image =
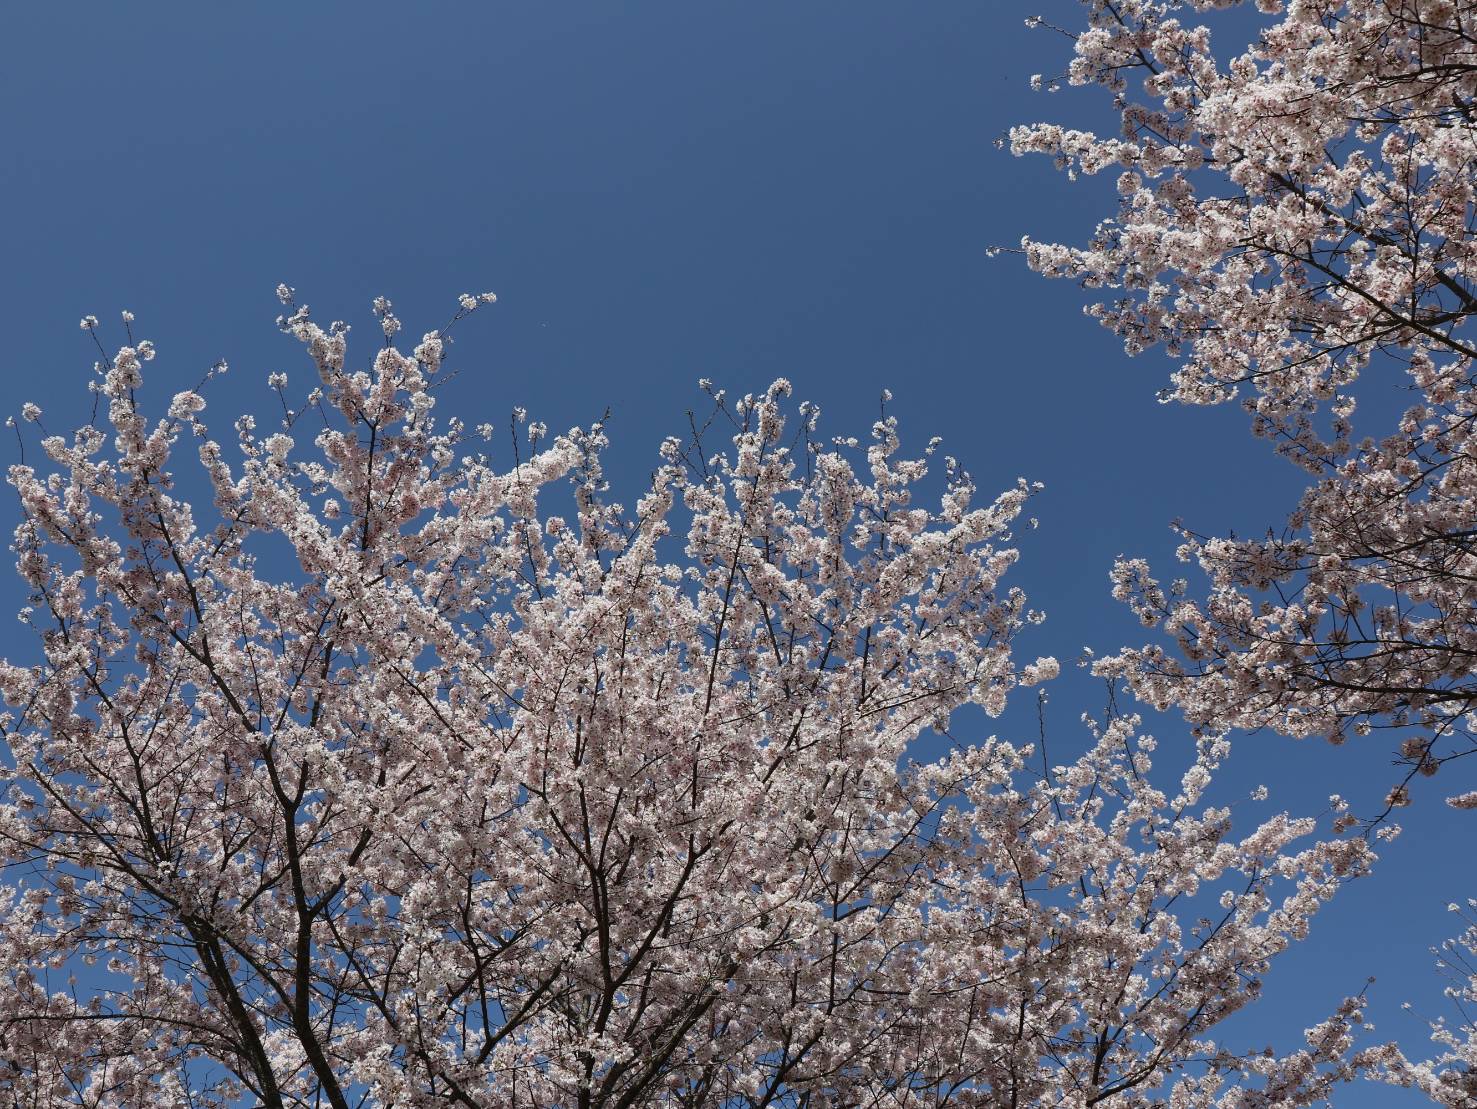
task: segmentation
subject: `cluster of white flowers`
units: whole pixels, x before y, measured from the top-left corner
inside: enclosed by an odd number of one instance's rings
[[[479,294],[463,293],[459,295],[458,302],[462,310],[466,312],[472,312],[482,305],[489,305],[497,302],[497,295],[491,292],[486,292]]]
[[[169,416],[173,419],[185,420],[191,418],[206,407],[205,400],[193,391],[186,391],[175,394],[169,409]]]

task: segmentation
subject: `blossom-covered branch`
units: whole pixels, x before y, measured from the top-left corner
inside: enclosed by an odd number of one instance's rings
[[[1462,0],[1261,0],[1262,22],[1254,43],[1216,54],[1201,9],[1247,7],[1239,3],[1178,0],[1084,0],[1090,26],[1077,36],[1067,80],[1112,91],[1123,131],[1110,138],[1046,123],[1014,129],[1010,141],[1016,153],[1047,153],[1073,173],[1118,169],[1119,209],[1083,248],[1026,240],[1023,249],[1032,268],[1114,293],[1090,310],[1135,353],[1156,344],[1181,361],[1164,398],[1200,405],[1241,395],[1257,431],[1309,472],[1312,482],[1284,528],[1254,540],[1184,533],[1183,558],[1200,563],[1210,583],[1203,599],[1168,596],[1135,560],[1118,567],[1115,586],[1149,625],[1161,624],[1179,641],[1177,653],[1153,645],[1104,661],[1103,672],[1121,674],[1151,703],[1178,705],[1203,730],[1270,725],[1288,735],[1344,738],[1394,727],[1407,773],[1388,798],[1389,807],[1408,801],[1410,780],[1477,751],[1477,622],[1472,618],[1477,561],[1477,441],[1473,392],[1477,287],[1477,119],[1477,4]],[[1381,437],[1354,440],[1355,383],[1372,372],[1404,378],[1417,400]],[[1451,798],[1460,807],[1477,807],[1474,790]]]

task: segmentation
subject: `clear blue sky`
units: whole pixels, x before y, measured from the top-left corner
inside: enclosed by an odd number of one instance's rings
[[[1035,10],[1075,24],[1070,0],[1023,7],[1009,3],[567,3],[551,4],[9,4],[0,20],[9,49],[0,79],[5,155],[0,161],[0,296],[9,344],[0,408],[38,401],[54,430],[84,419],[92,352],[76,320],[91,311],[109,325],[128,307],[161,356],[146,368],[158,396],[189,386],[218,358],[232,363],[211,406],[269,411],[266,372],[311,373],[301,349],[275,331],[275,284],[287,281],[323,320],[342,316],[369,342],[371,297],[385,293],[415,335],[443,323],[460,291],[497,290],[502,303],[461,326],[455,411],[500,423],[515,403],[558,430],[613,410],[610,464],[616,492],[636,496],[663,434],[682,432],[699,376],[741,393],[782,375],[823,408],[823,431],[864,434],[885,385],[913,443],[938,433],[988,490],[1023,476],[1046,483],[1017,579],[1050,619],[1023,642],[1022,654],[1103,651],[1143,635],[1107,594],[1107,570],[1118,552],[1148,555],[1172,577],[1170,519],[1180,515],[1202,531],[1256,530],[1281,519],[1299,476],[1248,435],[1239,411],[1162,408],[1153,399],[1171,367],[1158,352],[1129,362],[1112,337],[1081,315],[1082,291],[1033,277],[1017,259],[984,253],[1025,233],[1079,240],[1113,205],[1110,179],[1070,184],[1042,160],[1017,160],[992,144],[1011,124],[1037,118],[1103,122],[1104,102],[1092,93],[1030,94],[1029,75],[1061,71],[1069,44],[1021,24]],[[1436,802],[1436,782],[1373,878],[1348,891],[1271,977],[1266,1001],[1232,1031],[1285,1045],[1373,972],[1378,1029],[1421,1050],[1422,1029],[1397,1003],[1442,1010],[1429,947],[1449,934],[1445,902],[1475,891],[1471,823]],[[1257,736],[1239,742],[1233,791],[1266,779],[1278,804],[1313,812],[1336,790],[1371,811],[1391,779],[1382,739],[1352,751]],[[1062,756],[1080,744],[1079,712],[1100,707],[1100,691],[1071,667],[1053,690],[1052,737]],[[1352,1091],[1341,1106],[1405,1105],[1396,1091]],[[1024,738],[1036,726],[1026,700],[995,729]],[[28,658],[33,645],[8,632],[0,653]],[[1152,722],[1166,748],[1183,733],[1171,718]],[[7,581],[0,602],[22,603]]]

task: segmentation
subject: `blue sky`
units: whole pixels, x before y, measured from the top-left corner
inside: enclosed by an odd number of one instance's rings
[[[1112,206],[1111,180],[1069,183],[1044,160],[1016,160],[993,143],[1012,124],[1038,118],[1104,125],[1104,100],[1092,93],[1031,94],[1028,77],[1063,69],[1069,44],[1021,24],[1034,11],[1074,25],[1074,3],[1004,3],[570,3],[556,4],[10,4],[1,18],[10,50],[0,80],[6,155],[0,162],[0,293],[10,345],[0,408],[38,401],[54,430],[85,418],[92,352],[76,321],[90,311],[109,324],[127,307],[161,352],[148,373],[159,396],[193,384],[217,358],[233,366],[212,394],[213,409],[269,411],[266,372],[311,373],[303,353],[274,329],[276,283],[291,283],[320,319],[347,318],[367,344],[372,297],[387,294],[413,334],[442,324],[460,291],[497,290],[501,303],[460,326],[454,411],[500,423],[514,404],[559,430],[612,411],[610,468],[616,494],[637,495],[663,435],[682,432],[700,376],[740,393],[784,375],[823,409],[822,431],[864,435],[885,386],[912,442],[940,434],[987,491],[1023,476],[1046,483],[1016,579],[1050,618],[1023,641],[1022,654],[1107,650],[1143,635],[1107,594],[1107,572],[1116,553],[1146,554],[1172,578],[1170,520],[1178,515],[1203,531],[1254,531],[1279,521],[1298,488],[1298,475],[1249,436],[1239,411],[1164,408],[1153,400],[1171,366],[1157,351],[1128,361],[1110,335],[1082,316],[1083,291],[1033,277],[1016,257],[985,254],[1025,234],[1079,241]],[[1239,1029],[1284,1044],[1374,973],[1378,1030],[1421,1048],[1422,1029],[1397,1003],[1442,1009],[1429,947],[1449,934],[1445,903],[1477,888],[1470,854],[1457,851],[1473,824],[1440,806],[1430,785],[1375,876],[1350,890],[1270,979],[1267,999]],[[1341,751],[1259,735],[1238,741],[1234,786],[1268,781],[1275,805],[1313,812],[1335,791],[1369,812],[1392,778],[1383,740]],[[1071,667],[1053,690],[1053,748],[1064,755],[1080,743],[1077,713],[1100,707],[1101,691]],[[1036,729],[1026,700],[994,729],[1023,736]],[[1403,1104],[1407,1097],[1380,1090],[1353,1092],[1340,1106]],[[14,633],[0,638],[0,653],[27,658],[33,646]],[[1162,717],[1152,727],[1168,747],[1182,730]],[[0,602],[22,601],[7,581]]]

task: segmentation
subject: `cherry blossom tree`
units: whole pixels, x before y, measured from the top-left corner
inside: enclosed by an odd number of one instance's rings
[[[1468,899],[1464,906],[1453,902],[1448,909],[1460,914],[1466,927],[1458,937],[1445,942],[1440,950],[1440,963],[1450,982],[1445,994],[1454,1004],[1457,1019],[1438,1018],[1431,1022],[1432,1038],[1443,1051],[1435,1061],[1412,1063],[1401,1052],[1387,1046],[1380,1054],[1378,1066],[1388,1080],[1421,1090],[1438,1104],[1460,1109],[1477,1104],[1477,918],[1472,914],[1477,908],[1477,899]]]
[[[1163,399],[1203,405],[1241,397],[1257,432],[1309,472],[1311,484],[1283,528],[1257,540],[1209,536],[1185,529],[1181,556],[1203,567],[1209,587],[1198,601],[1159,586],[1142,561],[1127,559],[1114,574],[1117,593],[1178,641],[1175,652],[1153,644],[1102,663],[1155,705],[1178,705],[1201,731],[1269,726],[1292,736],[1323,735],[1335,743],[1380,728],[1395,729],[1406,773],[1387,803],[1406,804],[1412,778],[1477,751],[1477,609],[1477,442],[1473,393],[1477,283],[1474,104],[1477,99],[1477,4],[1464,0],[1257,0],[1262,22],[1254,43],[1214,52],[1205,9],[1238,9],[1242,26],[1256,14],[1235,0],[1083,0],[1088,20],[1063,81],[1107,88],[1123,125],[1114,137],[1044,123],[1016,128],[1009,139],[1015,153],[1046,153],[1071,174],[1116,170],[1120,207],[1083,248],[1026,239],[1022,250],[1033,269],[1110,292],[1090,310],[1135,353],[1157,344],[1181,362]],[[1356,383],[1372,374],[1406,382],[1415,403],[1377,438],[1353,438]],[[1477,790],[1449,799],[1458,807],[1477,808]]]
[[[307,346],[318,380],[300,394],[274,373],[285,417],[269,435],[242,416],[228,450],[207,425],[205,383],[147,417],[142,373],[155,348],[133,339],[100,361],[94,422],[41,442],[49,464],[11,467],[22,515],[14,539],[38,655],[0,665],[7,767],[0,807],[0,1086],[13,1106],[1132,1106],[1305,1106],[1391,1054],[1352,1046],[1364,1017],[1355,997],[1288,1055],[1236,1051],[1210,1038],[1217,1023],[1256,997],[1271,960],[1306,933],[1315,910],[1372,860],[1370,842],[1279,813],[1253,818],[1207,795],[1227,741],[1202,737],[1175,786],[1153,785],[1152,743],[1131,716],[1098,721],[1085,755],[1053,768],[1042,749],[998,739],[955,740],[959,709],[999,712],[1012,688],[1054,676],[1050,658],[1016,669],[1010,641],[1032,613],[1004,580],[1027,483],[979,505],[966,470],[944,458],[936,508],[921,503],[937,444],[910,458],[885,414],[866,441],[818,439],[814,407],[790,408],[783,380],[760,395],[716,401],[707,431],[666,441],[648,491],[626,511],[605,490],[600,424],[555,436],[531,424],[494,465],[491,429],[434,417],[449,335],[435,331],[402,354],[389,302],[375,306],[385,337],[368,370],[348,369],[345,326],[321,329],[284,286],[282,328]],[[179,471],[174,455],[192,444],[200,466]],[[490,300],[466,295],[454,323]]]

